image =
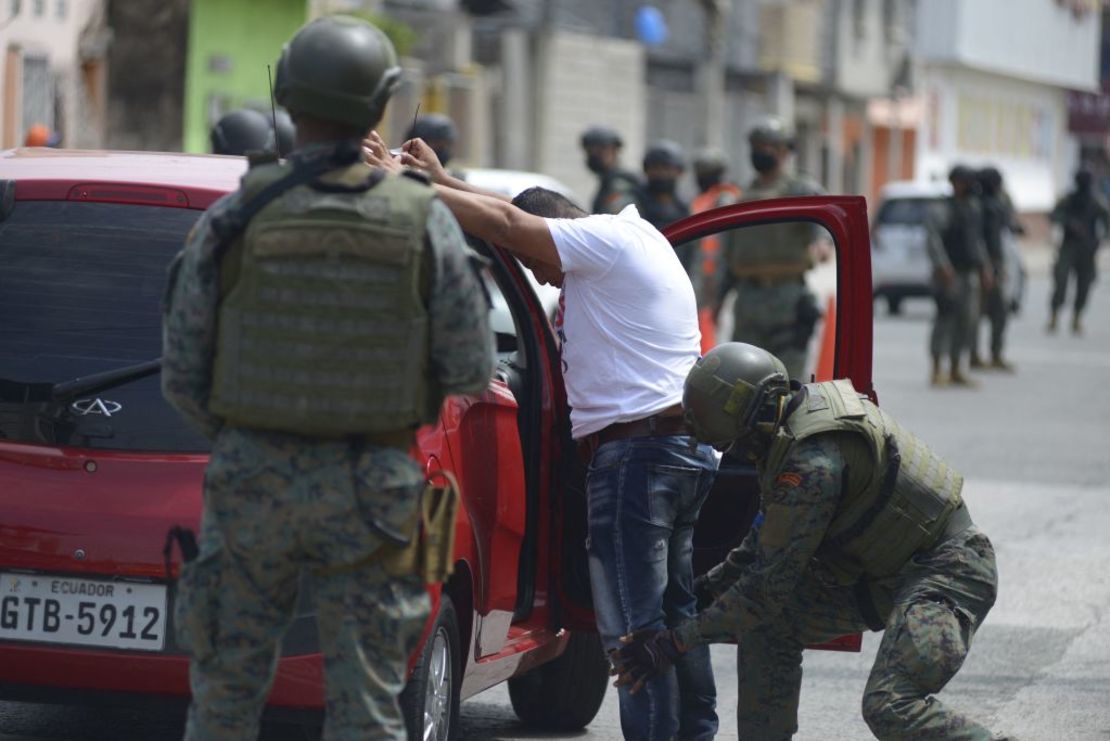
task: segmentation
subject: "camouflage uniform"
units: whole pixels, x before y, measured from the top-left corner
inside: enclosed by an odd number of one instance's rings
[[[1102,196],[1092,191],[1084,192],[1076,190],[1066,196],[1057,203],[1050,215],[1051,220],[1061,226],[1063,235],[1053,270],[1054,286],[1049,305],[1054,318],[1065,302],[1070,275],[1075,274],[1074,319],[1076,326],[1086,306],[1090,289],[1097,276],[1096,253],[1101,241],[1110,231],[1110,207]]]
[[[945,686],[962,664],[974,633],[995,601],[997,578],[993,548],[986,536],[973,525],[950,525],[933,545],[913,555],[894,575],[876,579],[863,576],[865,564],[855,573],[845,573],[830,547],[827,533],[848,493],[865,487],[877,471],[846,466],[845,460],[866,455],[866,444],[859,435],[827,431],[799,441],[772,471],[761,463],[762,501],[758,521],[741,545],[705,577],[707,590],[717,596],[713,604],[675,631],[678,640],[687,646],[738,639],[739,737],[772,741],[789,738],[796,732],[803,646],[865,629],[885,631],[863,698],[863,715],[873,733],[881,739],[985,740],[992,737],[987,729],[929,696]]]
[[[190,649],[193,697],[186,735],[188,739],[254,739],[275,668],[279,641],[294,616],[300,572],[307,567],[313,576],[315,609],[326,679],[326,739],[406,738],[396,698],[404,685],[406,663],[425,623],[430,605],[425,586],[416,576],[390,577],[371,559],[380,545],[405,530],[425,483],[420,467],[409,457],[407,441],[377,445],[357,436],[332,440],[234,427],[208,412],[221,288],[212,220],[241,202],[238,191],[220,200],[201,217],[172,269],[164,327],[163,390],[168,401],[215,442],[205,478],[204,507],[199,556],[182,571],[174,617],[180,643]],[[445,206],[433,200],[426,228],[426,251],[429,277],[426,303],[430,328],[430,382],[445,394],[478,392],[489,381],[493,358],[486,299],[466,256],[462,232]],[[304,198],[304,187],[281,196]]]
[[[808,345],[818,314],[816,299],[805,283],[805,274],[812,264],[808,251],[809,244],[819,235],[811,225],[800,223],[749,227],[738,229],[723,237],[726,241],[724,261],[727,272],[721,288],[722,294],[735,287],[733,340],[760,346],[780,358],[786,366],[792,379],[801,379],[805,369]],[[762,184],[758,178],[744,191],[741,201],[797,196],[821,195],[825,192],[818,184],[800,176],[782,175],[769,184]],[[753,253],[759,253],[758,263],[750,262]]]
[[[936,217],[927,222],[928,234],[927,249],[934,272],[934,290],[937,310],[930,339],[930,352],[935,361],[948,356],[954,373],[958,371],[961,360],[968,350],[968,341],[978,299],[980,283],[978,273],[989,261],[984,242],[981,210],[975,198],[969,195],[962,197],[949,197]],[[952,276],[951,282],[946,283],[938,277],[941,270],[949,270]]]

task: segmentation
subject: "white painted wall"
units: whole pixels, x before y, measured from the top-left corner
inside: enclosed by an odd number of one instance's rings
[[[1101,35],[1101,14],[1097,10],[1078,17],[1054,0],[918,0],[917,5],[916,30],[917,51],[925,62],[956,63],[993,73],[1047,84],[1080,89],[1095,89],[1098,85],[1099,50]]]
[[[1064,89],[951,65],[926,67],[922,75],[923,115],[918,133],[915,177],[920,180],[945,179],[952,165],[958,163],[979,167],[991,164],[999,168],[1018,209],[1027,212],[1046,212],[1069,180],[1074,157],[1072,138],[1068,133]]]

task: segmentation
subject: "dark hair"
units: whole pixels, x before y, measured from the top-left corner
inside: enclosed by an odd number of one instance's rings
[[[512,200],[513,205],[528,213],[547,218],[580,218],[589,215],[568,198],[554,191],[540,187],[532,187],[523,191]]]

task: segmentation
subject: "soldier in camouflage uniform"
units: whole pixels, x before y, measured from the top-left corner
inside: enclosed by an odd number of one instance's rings
[[[972,522],[961,496],[962,476],[844,380],[790,387],[781,361],[751,344],[731,343],[718,346],[698,362],[687,378],[684,397],[687,419],[699,440],[732,450],[757,465],[762,495],[758,523],[727,559],[696,581],[703,608],[697,617],[671,630],[647,630],[632,634],[614,658],[622,683],[639,683],[694,646],[738,639],[739,737],[772,741],[789,738],[796,732],[803,646],[864,629],[885,631],[863,696],[863,718],[880,739],[932,739],[984,741],[992,737],[986,728],[934,698],[963,664],[974,634],[996,599],[997,575],[992,544]]]
[[[491,377],[493,357],[486,299],[467,258],[461,230],[426,182],[376,171],[359,160],[361,139],[379,119],[401,73],[391,44],[379,30],[361,20],[336,16],[308,23],[286,46],[276,71],[276,98],[296,120],[297,148],[289,161],[252,167],[239,190],[220,200],[201,217],[171,272],[164,332],[163,391],[168,400],[215,442],[206,474],[199,556],[184,567],[178,585],[174,618],[179,642],[190,652],[192,697],[186,739],[256,739],[283,634],[293,617],[302,569],[310,570],[326,683],[325,739],[405,739],[406,731],[396,699],[430,607],[426,587],[416,574],[387,574],[380,562],[385,546],[409,541],[425,477],[409,455],[418,425],[434,421],[445,394],[479,392]]]
[[[942,208],[927,221],[927,250],[933,269],[933,284],[936,312],[930,340],[930,352],[932,357],[931,382],[935,386],[948,382],[955,385],[968,386],[975,385],[963,371],[963,358],[968,357],[970,331],[981,291],[990,291],[993,286],[993,275],[983,236],[982,211],[974,190],[976,186],[974,171],[963,165],[955,165],[948,174],[954,193],[945,200]],[[946,378],[942,372],[942,362],[946,356],[949,362],[950,372]]]
[[[619,214],[626,206],[637,204],[640,187],[639,178],[620,167],[619,158],[623,142],[617,131],[605,126],[592,126],[582,133],[580,144],[586,155],[586,167],[599,177],[599,187],[592,204],[592,214]]]
[[[1090,289],[1097,276],[1096,254],[1101,242],[1110,232],[1110,206],[1095,189],[1092,172],[1080,169],[1074,176],[1075,189],[1057,203],[1050,215],[1051,220],[1060,226],[1063,233],[1053,270],[1054,286],[1050,302],[1050,318],[1046,330],[1051,333],[1056,331],[1059,313],[1065,302],[1068,284],[1071,274],[1075,274],[1075,290],[1072,327],[1073,334],[1082,334],[1082,314],[1085,309]]]
[[[763,346],[783,360],[792,378],[800,379],[805,371],[808,344],[820,314],[815,297],[806,284],[805,275],[814,263],[810,247],[821,234],[812,224],[799,222],[748,227],[734,231],[725,236],[725,274],[718,300],[735,287],[733,340]],[[749,131],[751,162],[758,174],[742,195],[741,201],[824,194],[822,188],[810,179],[788,173],[785,168],[794,142],[781,120],[771,118]]]

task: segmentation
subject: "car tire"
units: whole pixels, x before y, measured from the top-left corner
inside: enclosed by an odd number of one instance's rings
[[[567,647],[559,657],[509,681],[509,693],[512,706],[519,719],[532,728],[549,731],[573,731],[582,729],[593,720],[600,708],[608,687],[609,666],[597,633],[571,633]]]
[[[886,297],[888,309],[890,315],[900,315],[902,310],[902,297],[890,295]]]
[[[435,622],[409,680],[399,698],[410,741],[452,741],[458,737],[460,694],[462,676],[461,667],[461,641],[457,614],[451,598],[443,593]]]

